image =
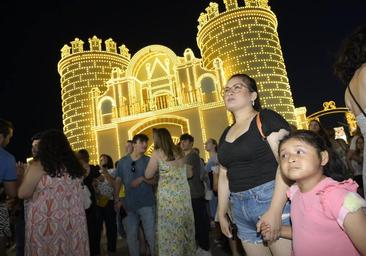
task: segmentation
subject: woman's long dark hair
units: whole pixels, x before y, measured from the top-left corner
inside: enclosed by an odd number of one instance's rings
[[[78,178],[82,177],[84,172],[82,167],[80,163],[70,145],[65,135],[61,131],[52,129],[46,131],[42,133],[38,146],[38,158],[47,174],[52,177],[61,177],[66,173],[72,178]]]
[[[253,78],[246,74],[233,74],[228,80],[228,81],[234,78],[237,78],[241,80],[245,83],[248,87],[247,87],[250,92],[256,92],[257,94],[257,96],[254,102],[254,104],[253,108],[257,111],[259,112],[262,108],[261,106],[259,94],[256,82]]]
[[[107,167],[108,169],[112,169],[114,167],[114,163],[113,162],[112,157],[106,154],[102,154],[101,153],[100,158],[102,157],[106,157],[107,159]]]
[[[335,73],[342,82],[346,85],[348,85],[352,78],[356,70],[361,67],[362,64],[366,63],[366,26],[361,26],[356,29],[343,43],[342,47],[340,49],[338,54],[338,58],[334,66]]]
[[[176,159],[176,156],[180,156],[178,157],[184,156],[180,147],[175,145],[168,130],[165,128],[155,128],[153,129],[154,139],[154,148],[157,149],[161,149],[167,157],[167,161],[172,161]]]
[[[329,156],[329,160],[327,164],[323,168],[324,175],[333,178],[334,180],[341,181],[345,180],[347,177],[346,173],[346,169],[342,161],[337,154],[332,148],[327,146],[323,138],[317,134],[311,131],[307,130],[297,130],[286,136],[281,140],[278,148],[279,152],[282,145],[287,141],[291,139],[295,139],[304,142],[309,145],[315,148],[320,159],[321,157],[321,152],[327,151]]]

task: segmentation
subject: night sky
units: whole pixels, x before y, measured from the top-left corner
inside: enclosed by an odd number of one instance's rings
[[[119,46],[123,43],[128,47],[132,55],[142,48],[151,44],[161,44],[170,48],[181,57],[186,48],[191,48],[197,57],[201,57],[196,42],[197,27],[199,14],[210,4],[207,0],[161,1],[93,1],[55,0],[43,5],[34,1],[1,1],[0,6],[1,13],[0,17],[2,60],[0,80],[0,117],[12,121],[15,127],[14,136],[7,149],[19,160],[24,160],[29,154],[31,145],[30,138],[36,132],[50,128],[62,128],[62,118],[59,76],[57,72],[57,64],[61,56],[59,51],[63,46],[78,37],[88,46],[88,39],[95,35],[104,41],[111,37]],[[306,106],[309,114],[321,110],[323,101],[335,100],[338,106],[344,106],[343,94],[345,87],[337,79],[333,73],[332,67],[338,50],[343,39],[358,26],[366,23],[366,0],[324,0],[318,1],[270,0],[271,8],[278,18],[278,31],[294,101],[296,107]],[[222,10],[224,6],[223,1],[216,0]]]

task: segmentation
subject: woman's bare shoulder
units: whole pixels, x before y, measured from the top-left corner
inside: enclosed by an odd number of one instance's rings
[[[38,160],[33,160],[30,164],[28,168],[29,171],[36,172],[45,173],[44,168],[40,161]]]

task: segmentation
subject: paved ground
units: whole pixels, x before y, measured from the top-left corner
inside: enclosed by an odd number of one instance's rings
[[[211,244],[210,242],[212,256],[228,256],[232,255],[228,247],[224,246],[224,247],[214,243],[214,232],[215,231],[211,230],[210,234],[210,238]],[[125,239],[119,238],[117,242],[117,251],[116,255],[119,255],[128,256],[128,252],[127,245]],[[102,250],[103,250],[102,255],[108,256],[106,249],[105,243],[106,241],[101,242],[103,243]],[[240,255],[245,256],[245,253],[242,251]]]
[[[212,230],[210,234],[211,246],[211,250],[212,256],[230,256],[231,254],[229,249],[225,247],[220,246],[217,244],[213,242],[214,238],[214,231]],[[126,240],[119,237],[117,241],[117,253],[113,255],[124,256],[128,256],[128,251],[127,247]],[[106,243],[105,236],[103,236],[102,241],[102,252],[101,256],[108,256],[106,247]],[[14,247],[10,249],[9,248],[7,256],[15,256],[15,249]],[[241,255],[245,255],[243,252]]]

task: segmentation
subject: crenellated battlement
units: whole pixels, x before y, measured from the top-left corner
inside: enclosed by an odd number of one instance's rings
[[[62,47],[61,52],[61,57],[62,59],[73,54],[75,54],[85,52],[106,52],[118,54],[128,59],[132,58],[131,57],[131,53],[130,55],[129,50],[123,43],[122,45],[118,47],[119,51],[118,53],[117,50],[117,46],[116,42],[114,42],[112,38],[110,38],[104,41],[104,46],[102,49],[102,39],[101,39],[94,35],[93,37],[88,39],[89,44],[89,48],[87,49],[84,48],[84,43],[81,39],[77,38],[70,42],[71,48],[70,46],[66,44]]]
[[[238,0],[224,0],[225,7],[225,11],[221,13],[221,14],[241,8],[259,8],[270,9],[270,7],[268,4],[268,0],[244,0],[245,6],[241,7],[239,7],[238,2]],[[202,12],[199,17],[198,20],[199,25],[198,26],[198,30],[199,30],[207,23],[211,20],[220,15],[218,3],[210,2],[209,6],[204,10],[207,12]]]

